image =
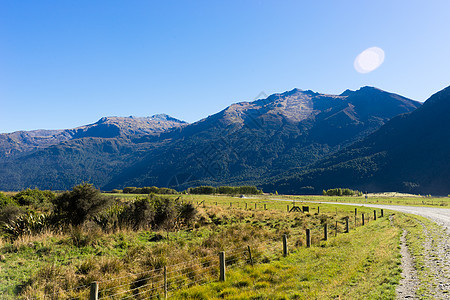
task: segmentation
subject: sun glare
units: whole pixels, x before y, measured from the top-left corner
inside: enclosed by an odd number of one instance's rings
[[[365,50],[359,54],[356,58],[354,62],[354,67],[357,72],[362,73],[368,73],[373,71],[379,67],[383,62],[385,57],[384,52],[381,48],[377,47],[372,47]]]

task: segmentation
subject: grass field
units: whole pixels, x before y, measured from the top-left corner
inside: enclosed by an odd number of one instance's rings
[[[413,195],[408,197],[400,194],[398,196],[385,196],[377,194],[372,195],[370,194],[366,199],[364,195],[359,197],[341,196],[322,196],[306,195],[302,196],[272,195],[260,195],[248,196],[248,198],[239,198],[238,196],[216,195],[167,195],[173,197],[180,197],[194,201],[206,201],[210,204],[217,201],[224,202],[230,201],[234,203],[257,203],[263,201],[269,201],[272,199],[290,200],[298,202],[306,201],[329,202],[356,203],[378,204],[399,205],[425,206],[432,207],[450,208],[450,197],[433,197]],[[125,199],[133,199],[143,195],[133,194],[107,194],[109,195]],[[389,193],[388,195],[393,194],[395,195],[395,193]]]
[[[410,217],[395,212],[394,223],[387,218],[389,212],[385,212],[385,217],[374,221],[372,208],[358,207],[355,219],[355,207],[326,204],[300,203],[301,198],[310,202],[311,197],[295,198],[295,205],[310,207],[310,213],[287,213],[294,203],[270,200],[267,196],[251,198],[242,198],[226,196],[184,195],[169,195],[194,203],[199,212],[193,228],[176,232],[156,231],[134,231],[123,228],[113,232],[103,232],[97,228],[75,228],[65,233],[48,233],[35,236],[25,236],[13,242],[0,239],[0,293],[2,299],[33,298],[63,299],[67,298],[86,299],[89,291],[89,283],[100,280],[100,295],[106,299],[115,299],[113,295],[123,297],[145,298],[162,296],[162,289],[152,280],[161,281],[164,265],[176,278],[169,277],[169,294],[175,298],[194,299],[223,298],[238,299],[302,299],[306,298],[331,299],[342,297],[346,299],[395,299],[395,287],[399,280],[399,237],[403,227],[410,226]],[[218,254],[224,250],[230,260],[226,282],[218,282]],[[282,237],[285,233],[288,237],[290,256],[282,257]],[[312,247],[306,248],[305,229],[311,229]],[[250,265],[244,250],[251,246],[254,266]],[[323,226],[326,222],[329,227],[329,241],[323,241]],[[139,195],[120,194],[122,201],[131,201]],[[349,217],[350,233],[344,233],[345,217]],[[361,213],[365,214],[366,226],[361,226]],[[334,197],[316,197],[322,201]],[[338,197],[339,201],[346,197]]]

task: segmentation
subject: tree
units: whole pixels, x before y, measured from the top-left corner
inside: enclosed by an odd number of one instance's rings
[[[91,184],[87,183],[82,184],[74,187],[71,191],[67,191],[58,196],[53,202],[55,207],[55,213],[62,218],[62,222],[67,222],[75,226],[80,225],[99,212],[107,207],[112,203],[111,198],[105,196]]]

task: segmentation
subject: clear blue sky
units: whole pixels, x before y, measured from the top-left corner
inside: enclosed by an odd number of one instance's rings
[[[450,1],[359,1],[148,1],[68,1],[18,1],[0,0],[0,133],[19,130],[71,128],[95,122],[102,116],[147,116],[163,112],[191,123],[215,113],[235,102],[252,100],[261,92],[268,94],[299,88],[334,94],[368,85],[374,86],[421,101],[450,84]],[[375,71],[365,74],[357,73],[353,66],[354,58],[364,50],[374,46],[382,48],[385,53],[384,63]]]

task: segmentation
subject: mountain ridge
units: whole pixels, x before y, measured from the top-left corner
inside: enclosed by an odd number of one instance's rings
[[[179,189],[202,184],[220,185],[227,184],[262,184],[266,178],[276,176],[290,169],[306,167],[365,137],[376,130],[395,115],[410,112],[421,106],[421,103],[382,90],[362,88],[344,95],[330,95],[295,89],[250,102],[235,103],[217,113],[191,124],[177,122],[174,127],[163,126],[148,133],[135,130],[123,130],[114,122],[120,119],[104,119],[76,130],[77,137],[0,159],[0,189],[19,189],[36,186],[42,188],[67,189],[82,181],[89,181],[104,190],[129,186],[166,186]],[[142,119],[129,117],[124,120],[138,124]],[[158,116],[151,123],[156,124],[166,116]],[[383,104],[383,109],[376,109],[379,102]]]

